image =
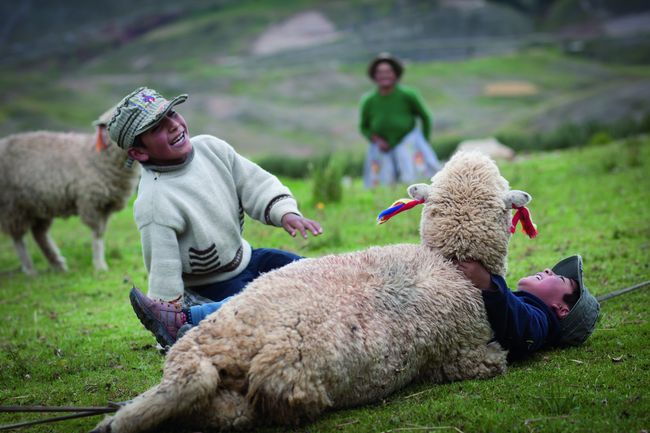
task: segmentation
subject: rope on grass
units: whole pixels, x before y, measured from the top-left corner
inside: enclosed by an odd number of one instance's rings
[[[111,404],[109,406],[97,407],[91,407],[59,406],[42,406],[38,405],[34,406],[0,406],[0,412],[8,412],[6,413],[15,412],[93,412],[116,411],[119,405]]]
[[[606,294],[596,297],[597,301],[600,302],[604,301],[623,294],[627,293],[645,286],[650,285],[650,280],[648,280],[632,286],[625,288]]]
[[[4,430],[8,430],[31,426],[40,424],[57,422],[60,421],[98,415],[113,412],[116,410],[107,410],[103,412],[94,411],[90,412],[80,412],[69,415],[48,418],[37,420],[22,422],[0,426],[0,431]]]
[[[40,424],[49,423],[78,418],[99,415],[117,411],[122,404],[110,402],[108,406],[102,407],[81,407],[59,406],[0,406],[0,412],[5,413],[37,412],[41,413],[46,412],[78,412],[73,414],[47,418],[4,425],[0,426],[0,431],[9,430],[36,425]]]

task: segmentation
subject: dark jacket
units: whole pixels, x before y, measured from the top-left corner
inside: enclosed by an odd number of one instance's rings
[[[553,311],[542,301],[537,297],[524,291],[511,291],[502,277],[498,275],[492,275],[491,280],[498,289],[495,291],[483,290],[482,295],[490,323],[496,338],[503,348],[509,350],[508,360],[520,359],[538,350],[550,347],[558,344],[561,337],[559,320]]]

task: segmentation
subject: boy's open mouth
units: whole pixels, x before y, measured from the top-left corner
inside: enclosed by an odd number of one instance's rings
[[[177,138],[173,140],[170,144],[171,147],[178,147],[184,142],[185,138],[185,132],[182,132]]]

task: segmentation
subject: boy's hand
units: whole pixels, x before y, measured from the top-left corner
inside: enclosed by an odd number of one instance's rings
[[[300,232],[303,238],[307,239],[307,231],[311,232],[313,236],[317,236],[323,233],[323,231],[319,223],[305,218],[293,213],[287,213],[282,218],[281,222],[284,229],[294,238],[296,234],[296,230]]]
[[[463,262],[458,262],[456,266],[474,286],[482,290],[488,290],[492,289],[491,275],[481,263],[477,261],[467,261]]]

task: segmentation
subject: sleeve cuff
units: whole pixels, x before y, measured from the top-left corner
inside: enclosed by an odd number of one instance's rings
[[[286,196],[279,196],[275,199],[271,201],[267,215],[266,222],[278,227],[282,226],[282,217],[288,213],[293,213],[303,217],[298,208],[296,200],[288,195]]]
[[[482,290],[482,293],[487,296],[503,296],[506,292],[510,290],[507,286],[507,284],[503,277],[495,274],[491,274],[491,282],[496,286],[496,290]]]

